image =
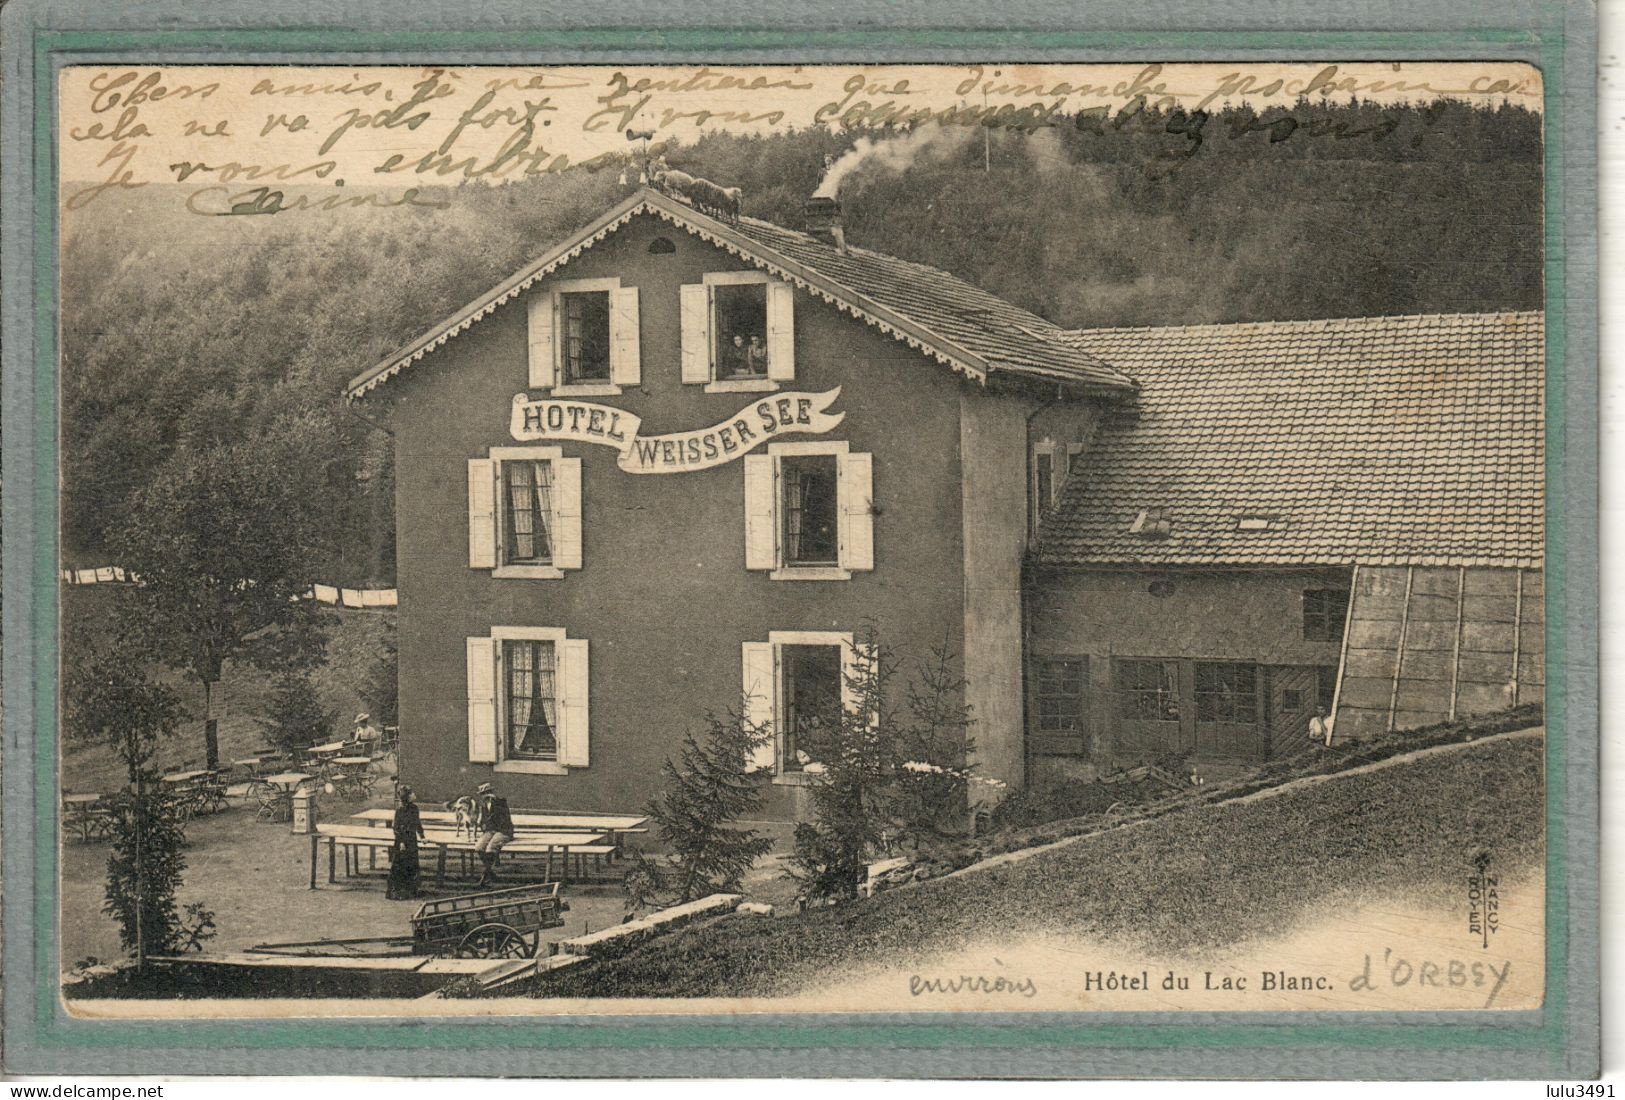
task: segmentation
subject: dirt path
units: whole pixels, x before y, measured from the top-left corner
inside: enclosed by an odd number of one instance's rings
[[[1269,799],[1321,784],[1411,763],[1426,758],[1496,742],[1545,736],[1544,725],[1491,735],[1468,741],[1456,742],[1415,750],[1344,770],[1303,777],[1272,787],[1210,805],[1219,806],[1236,806]],[[1159,815],[1091,831],[1030,848],[1000,854],[956,870],[939,878],[953,878],[1023,861],[1110,833],[1116,833],[1146,825],[1160,819]]]

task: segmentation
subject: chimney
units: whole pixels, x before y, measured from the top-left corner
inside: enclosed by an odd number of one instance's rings
[[[815,195],[805,201],[803,209],[803,219],[806,232],[844,254],[846,250],[846,245],[840,204],[836,199]]]

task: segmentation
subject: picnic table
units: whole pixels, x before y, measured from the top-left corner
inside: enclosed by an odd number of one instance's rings
[[[555,856],[559,859],[559,881],[567,883],[573,857],[578,878],[585,877],[587,860],[591,858],[596,866],[615,853],[618,845],[608,842],[602,834],[582,831],[525,832],[501,850],[503,857],[535,857],[545,861],[545,878],[554,879]],[[359,849],[366,848],[369,854],[369,867],[376,867],[376,852],[381,848],[387,851],[393,844],[393,831],[385,831],[371,825],[320,823],[311,837],[310,889],[317,889],[317,864],[320,843],[326,839],[328,850],[328,883],[336,883],[337,848],[344,847],[346,875],[359,873]],[[474,853],[477,838],[443,827],[427,828],[419,844],[436,850],[436,888],[444,887],[448,853],[457,853],[464,859]]]
[[[521,831],[540,830],[566,832],[590,832],[614,836],[618,834],[644,832],[648,817],[632,815],[538,813],[534,812],[516,811],[511,814],[516,828]],[[393,823],[394,812],[393,808],[373,808],[352,815],[353,819],[388,827]],[[424,809],[419,812],[424,824],[454,824],[456,817],[453,811]]]
[[[377,778],[371,770],[372,762],[370,757],[358,756],[335,757],[331,762],[334,768],[328,777],[337,792],[348,796],[361,797],[370,794]]]
[[[258,778],[251,789],[259,800],[258,816],[273,821],[291,820],[292,814],[292,794],[298,785],[316,777],[304,772],[287,772]]]
[[[66,794],[62,795],[64,828],[77,831],[82,841],[88,843],[94,839],[106,837],[112,829],[113,817],[111,810],[102,805],[104,798],[101,794],[86,793],[82,794]]]
[[[166,784],[179,785],[212,775],[209,771],[199,769],[167,774],[162,777],[162,781]]]

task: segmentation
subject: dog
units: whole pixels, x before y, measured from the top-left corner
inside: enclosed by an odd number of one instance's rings
[[[446,808],[455,814],[455,832],[459,837],[465,833],[471,840],[478,834],[477,805],[474,797],[466,795],[446,804]]]

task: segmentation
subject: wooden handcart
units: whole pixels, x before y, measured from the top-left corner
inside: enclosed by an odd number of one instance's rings
[[[342,955],[347,956],[405,955],[468,958],[532,958],[541,950],[541,930],[561,926],[567,905],[559,896],[560,883],[552,882],[456,896],[424,902],[411,919],[411,936],[340,939],[257,945],[249,949],[253,953],[306,956]]]

